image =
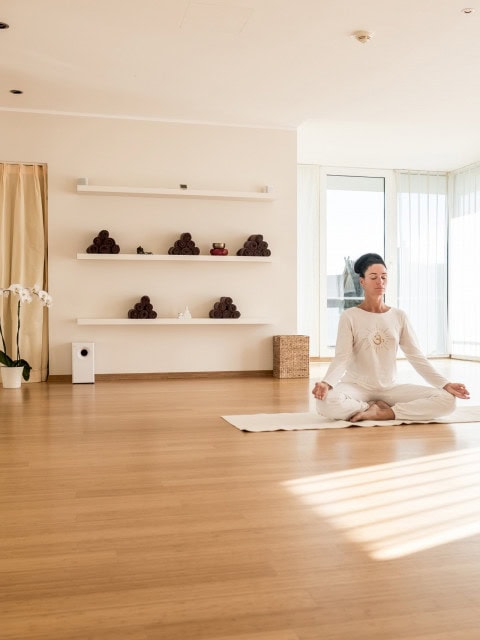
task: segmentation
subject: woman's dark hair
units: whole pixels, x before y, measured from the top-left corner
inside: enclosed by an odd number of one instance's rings
[[[385,263],[383,259],[379,254],[373,253],[368,253],[359,257],[354,264],[354,270],[360,277],[364,278],[366,272],[370,266],[377,264],[381,264],[386,267]]]

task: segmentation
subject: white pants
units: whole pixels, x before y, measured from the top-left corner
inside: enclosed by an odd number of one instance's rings
[[[324,400],[317,400],[317,413],[331,419],[342,420],[347,420],[355,414],[367,410],[369,401],[382,400],[390,405],[397,419],[413,421],[430,420],[450,414],[454,411],[456,402],[454,396],[443,389],[427,386],[408,384],[397,385],[386,390],[370,390],[354,383],[340,383],[335,387],[329,390]]]

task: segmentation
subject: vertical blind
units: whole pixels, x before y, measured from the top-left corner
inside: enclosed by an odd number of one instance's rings
[[[319,356],[319,318],[320,310],[319,293],[320,283],[319,248],[320,236],[319,225],[320,179],[320,167],[315,165],[298,165],[297,236],[297,293],[298,306],[297,317],[297,326],[299,334],[310,335],[310,355]]]
[[[476,359],[480,358],[480,306],[477,270],[479,263],[480,241],[480,163],[454,171],[449,176],[450,210],[449,281],[450,289],[449,306],[451,352],[453,356]]]
[[[397,255],[398,277],[398,306],[407,312],[423,350],[428,356],[440,356],[448,354],[447,314],[448,270],[447,258],[448,235],[447,182],[446,174],[404,171],[397,173]]]

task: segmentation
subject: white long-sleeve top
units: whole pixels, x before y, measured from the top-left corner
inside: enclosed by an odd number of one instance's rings
[[[431,364],[420,349],[416,337],[405,312],[399,309],[391,308],[383,313],[368,312],[357,307],[352,307],[341,314],[339,322],[335,356],[323,380],[333,387],[340,381],[358,384],[370,390],[391,388],[395,383],[397,367],[396,361],[399,346],[408,360],[425,381],[437,388],[443,388],[448,382]]]

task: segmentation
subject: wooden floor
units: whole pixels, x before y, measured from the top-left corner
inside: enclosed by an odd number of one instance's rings
[[[221,414],[309,411],[312,381],[262,378],[100,382],[94,385],[30,384],[19,390],[0,389],[0,501],[1,507],[0,638],[7,640],[474,640],[480,639],[480,423],[246,434],[222,421]],[[480,363],[442,361],[437,364],[454,380],[469,384],[474,405],[480,403],[475,381],[480,379]],[[322,365],[312,368],[312,378],[321,377]]]

